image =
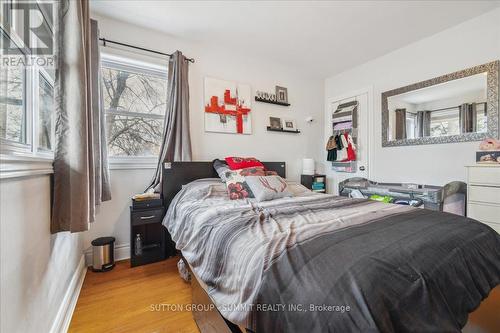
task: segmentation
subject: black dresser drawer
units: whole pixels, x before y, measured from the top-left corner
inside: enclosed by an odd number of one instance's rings
[[[136,210],[131,212],[131,221],[132,225],[141,225],[153,223],[157,223],[162,222],[163,214],[164,211],[162,207],[157,209],[149,209],[142,211],[138,211]]]

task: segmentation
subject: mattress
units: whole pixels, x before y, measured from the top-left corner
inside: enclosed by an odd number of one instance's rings
[[[224,317],[252,332],[334,332],[381,331],[386,332],[429,331],[459,331],[465,324],[468,316],[500,281],[500,236],[488,226],[464,217],[405,206],[313,193],[295,186],[294,196],[260,203],[252,200],[229,200],[224,185],[217,179],[202,179],[184,186],[171,203],[163,222],[176,244]]]

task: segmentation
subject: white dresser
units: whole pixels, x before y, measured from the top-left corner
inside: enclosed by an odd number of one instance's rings
[[[467,216],[489,225],[500,234],[500,165],[472,165],[467,167]]]

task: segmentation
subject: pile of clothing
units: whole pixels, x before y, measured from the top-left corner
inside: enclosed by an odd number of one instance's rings
[[[356,148],[352,138],[349,133],[343,133],[334,136],[330,136],[326,146],[327,153],[327,161],[336,162],[356,161]]]

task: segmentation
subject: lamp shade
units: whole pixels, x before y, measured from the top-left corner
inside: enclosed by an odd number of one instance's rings
[[[308,158],[304,158],[302,161],[302,174],[309,175],[314,175],[315,171],[315,164],[314,159]]]

